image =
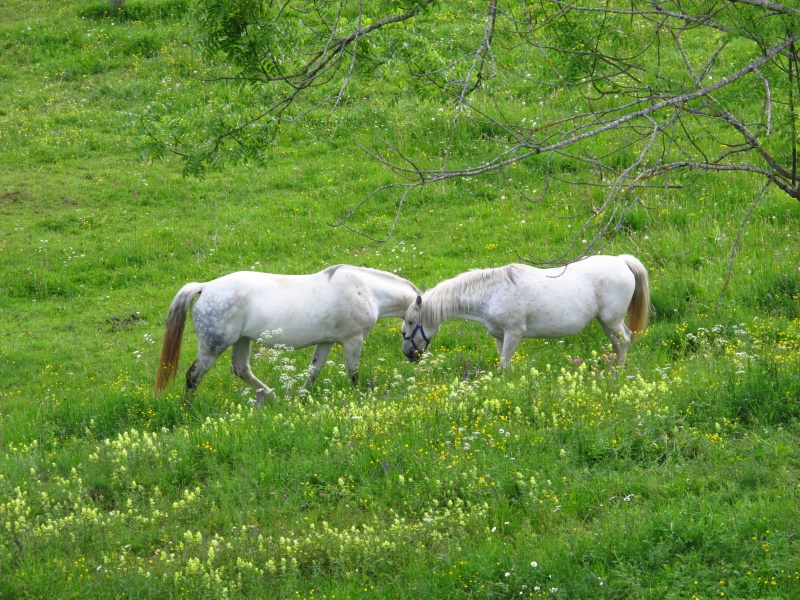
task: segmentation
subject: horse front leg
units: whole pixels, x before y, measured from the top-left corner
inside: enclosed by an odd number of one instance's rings
[[[499,371],[502,373],[510,364],[511,359],[517,350],[522,338],[521,334],[513,333],[505,331],[502,340],[496,338],[499,354],[500,354]]]
[[[306,388],[314,382],[318,376],[326,360],[329,353],[333,346],[333,343],[316,344],[312,359],[307,371],[307,378],[303,386],[304,390]]]
[[[504,341],[502,337],[494,337],[497,349],[498,354],[498,358],[503,356],[503,345]]]
[[[342,345],[345,361],[346,369],[352,385],[357,386],[359,379],[359,362],[363,344],[363,337],[357,337],[343,342]]]

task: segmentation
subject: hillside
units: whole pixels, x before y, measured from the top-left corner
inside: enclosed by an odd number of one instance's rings
[[[796,518],[800,479],[800,274],[797,245],[800,205],[774,189],[752,210],[761,182],[746,175],[688,172],[666,196],[634,210],[605,253],[636,255],[649,270],[653,311],[649,328],[632,346],[625,371],[618,373],[598,324],[564,340],[524,340],[509,371],[498,377],[495,341],[476,323],[455,320],[444,324],[421,365],[402,356],[399,319],[380,320],[363,349],[359,387],[350,387],[338,346],[307,395],[297,390],[312,349],[257,353],[253,372],[278,391],[278,400],[253,408],[254,392],[230,373],[228,351],[203,380],[190,407],[183,403],[183,377],[198,347],[188,324],[176,383],[161,394],[152,393],[169,303],[182,285],[242,270],[303,274],[344,263],[391,271],[426,289],[463,271],[563,253],[595,198],[585,189],[556,185],[542,202],[530,198],[542,184],[537,164],[520,164],[486,178],[439,183],[410,196],[392,237],[382,244],[332,224],[390,177],[355,141],[371,144],[381,132],[401,137],[409,118],[431,121],[431,132],[405,141],[433,155],[450,118],[436,100],[411,89],[390,106],[353,105],[285,132],[264,164],[229,164],[197,178],[184,176],[178,158],[142,155],[144,115],[164,99],[174,106],[203,106],[203,87],[192,72],[203,67],[190,42],[183,2],[129,2],[127,16],[109,17],[103,3],[11,0],[0,5],[0,596],[7,598],[387,598],[547,597],[580,598],[788,598],[800,596],[800,527]],[[397,212],[392,196],[377,196],[358,214],[357,227],[376,235],[386,232]]]

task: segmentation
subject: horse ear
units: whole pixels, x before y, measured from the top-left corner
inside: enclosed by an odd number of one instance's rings
[[[421,306],[422,301],[422,297],[419,295],[417,295],[416,302],[416,306],[419,307]]]

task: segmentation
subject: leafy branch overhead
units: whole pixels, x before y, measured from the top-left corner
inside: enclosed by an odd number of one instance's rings
[[[518,164],[542,171],[542,195],[556,179],[603,189],[603,201],[594,206],[580,233],[594,251],[603,246],[647,190],[681,185],[676,172],[695,169],[748,172],[799,201],[798,160],[800,8],[789,2],[730,0],[716,3],[642,0],[605,2],[544,0],[537,2],[488,0],[456,2],[427,0],[250,2],[246,0],[207,0],[199,2],[192,17],[205,58],[201,81],[207,92],[206,104],[185,109],[165,101],[153,104],[148,122],[153,148],[181,155],[190,174],[231,161],[262,160],[294,127],[324,123],[335,114],[368,106],[377,116],[387,103],[406,102],[411,112],[435,105],[447,116],[447,126],[436,130],[442,151],[431,157],[408,142],[409,133],[430,133],[412,118],[402,126],[360,139],[362,147],[394,175],[395,181],[373,193],[394,193],[398,218],[409,193],[437,181],[483,176]],[[353,216],[365,208],[372,195],[355,204],[339,223],[349,228]]]

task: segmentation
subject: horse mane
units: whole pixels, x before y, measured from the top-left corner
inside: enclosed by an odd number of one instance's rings
[[[452,317],[463,310],[471,308],[474,302],[481,298],[485,292],[507,279],[515,286],[519,264],[511,264],[503,267],[471,270],[441,282],[423,295],[422,310],[432,322],[440,323]]]

